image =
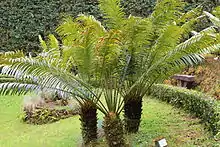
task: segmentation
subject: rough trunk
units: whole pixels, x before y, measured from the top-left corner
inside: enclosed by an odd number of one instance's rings
[[[81,126],[83,141],[84,145],[88,145],[88,144],[93,142],[96,141],[97,137],[97,111],[96,107],[94,103],[90,101],[86,101],[82,107],[81,105],[80,116]]]
[[[110,147],[124,147],[126,146],[124,138],[123,125],[120,118],[113,113],[111,115],[111,113],[107,116],[105,116],[104,121],[103,127],[105,134],[106,139],[109,146]]]
[[[133,98],[125,98],[124,109],[124,116],[125,130],[129,133],[134,133],[138,132],[139,126],[140,126],[142,111],[142,97],[137,97]]]

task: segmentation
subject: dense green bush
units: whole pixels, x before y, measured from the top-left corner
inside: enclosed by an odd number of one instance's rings
[[[46,36],[51,33],[55,33],[54,31],[60,20],[63,14],[67,14],[74,17],[81,13],[87,13],[93,15],[100,20],[102,19],[102,15],[99,10],[97,0],[57,0],[53,1],[43,0],[4,0],[0,2],[1,7],[0,12],[0,36],[2,36],[0,39],[0,52],[1,50],[5,51],[19,49],[23,49],[26,51],[38,50],[39,48],[38,35]],[[131,12],[132,14],[144,16],[148,15],[152,10],[154,6],[155,0],[123,0],[122,4],[129,15]]]
[[[193,115],[201,119],[202,121],[207,127],[215,136],[220,130],[220,115],[219,106],[216,102],[206,95],[203,95],[205,94],[179,87],[175,87],[167,85],[161,84],[157,84],[152,87],[150,91],[150,94],[154,97],[171,104],[177,107],[182,108]]]
[[[208,12],[212,11],[212,9],[220,4],[219,0],[184,0],[190,4],[186,5],[186,8],[184,9],[189,10],[196,7],[200,5],[203,6],[205,11],[210,11]]]
[[[124,8],[125,11],[127,15],[130,15],[131,14],[135,16],[140,16],[145,17],[149,15],[153,10],[156,3],[156,0],[122,0],[121,3]]]
[[[66,13],[72,16],[76,16],[80,13],[86,12],[90,14],[94,15],[100,19],[101,15],[98,11],[97,2],[90,0],[48,0],[4,0],[0,2],[1,7],[0,12],[0,33],[1,37],[0,42],[0,50],[4,50],[25,49],[25,51],[30,51],[34,49],[35,50],[39,49],[38,36],[40,34],[43,36],[47,36],[47,34],[52,33],[55,29],[60,20],[62,14]]]
[[[2,0],[0,3],[1,8],[0,11],[0,47],[0,51],[6,51],[18,49],[23,49],[26,51],[39,50],[38,35],[46,36],[51,33],[55,33],[54,31],[60,20],[63,14],[67,14],[74,17],[81,13],[87,13],[95,16],[97,19],[102,20],[102,15],[99,10],[98,6],[98,0],[35,0]],[[121,3],[124,8],[127,15],[131,14],[139,16],[146,16],[150,14],[153,10],[156,0],[121,0]],[[209,11],[213,6],[218,5],[216,0],[185,0],[191,2],[186,7],[186,11],[201,4],[205,5]]]

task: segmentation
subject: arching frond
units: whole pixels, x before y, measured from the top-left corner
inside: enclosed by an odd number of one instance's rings
[[[189,54],[187,55],[186,55],[182,57],[181,58],[174,61],[173,68],[180,66],[178,67],[182,67],[183,64],[184,67],[193,66],[200,64],[204,61],[204,57],[202,55],[198,54]]]
[[[216,44],[214,44],[210,46],[209,46],[206,48],[203,49],[198,53],[203,54],[207,54],[215,52],[220,52],[220,43]]]
[[[30,92],[36,91],[40,91],[41,89],[38,85],[34,84],[27,84],[15,82],[3,82],[5,83],[0,83],[0,95],[24,95]]]
[[[151,16],[154,26],[157,32],[159,32],[163,30],[163,28],[170,24],[175,20],[181,16],[180,10],[182,10],[184,6],[184,3],[180,0],[159,0],[161,1],[157,1],[155,8]]]
[[[202,7],[200,6],[197,7],[185,13],[179,18],[176,20],[177,25],[180,25],[185,23],[189,21],[190,20],[194,19],[195,18],[201,17],[202,9]]]
[[[74,41],[78,38],[80,34],[78,33],[79,29],[79,23],[74,22],[72,18],[70,17],[66,17],[63,19],[63,23],[59,25],[57,29],[56,30],[56,31],[62,39],[62,44],[63,42],[64,46],[72,46]]]
[[[54,49],[59,50],[59,43],[55,36],[52,34],[51,34],[48,36],[49,40],[49,45],[50,49]]]
[[[204,11],[203,13],[208,17],[215,26],[220,27],[220,19],[211,14],[211,13]]]
[[[18,78],[22,80],[29,78],[30,79],[35,82],[42,87],[45,87],[53,89],[60,89],[64,91],[70,91],[78,96],[85,97],[83,98],[88,98],[88,94],[86,94],[90,91],[92,92],[91,88],[85,83],[81,81],[81,80],[67,72],[63,71],[59,68],[55,67],[47,62],[46,61],[44,62],[31,59],[23,59],[23,60],[19,62],[14,62],[11,66],[5,67],[4,67],[2,72],[7,75]]]
[[[47,52],[48,50],[46,42],[42,39],[41,35],[38,36],[41,47],[43,50],[43,52]]]
[[[203,57],[198,53],[204,52],[204,50],[209,53],[209,49],[211,50],[217,48],[219,43],[215,38],[219,36],[215,34],[217,32],[216,31],[213,26],[203,30],[194,36],[182,43],[181,43],[174,48],[169,51],[165,55],[158,57],[157,61],[150,64],[143,73],[130,88],[131,89],[127,92],[130,92],[136,89],[140,89],[142,96],[145,93],[152,83],[161,81],[163,79],[171,75],[176,72],[176,71],[181,68],[178,67],[189,66],[195,64],[200,64],[203,59]],[[172,67],[172,70],[168,70],[171,69]]]
[[[112,29],[122,29],[124,25],[125,14],[124,13],[122,7],[120,7],[120,0],[99,0],[99,6],[103,13],[104,13],[104,17],[108,20],[106,20],[108,26]]]
[[[94,35],[98,35],[100,36],[104,34],[105,31],[106,33],[106,30],[102,24],[101,23],[101,22],[96,19],[95,18],[95,17],[91,15],[87,15],[81,14],[76,18],[77,22],[78,20],[82,26],[86,28],[90,28],[93,32],[94,30]]]
[[[39,56],[50,59],[51,58],[57,58],[61,57],[61,51],[58,40],[56,38],[54,35],[51,34],[48,36],[49,40],[47,42],[42,39],[40,35],[39,38],[39,40],[43,49],[42,53],[39,54]]]
[[[24,57],[24,56],[23,52],[18,50],[18,51],[3,52],[0,52],[0,67],[4,65],[6,65],[10,64],[10,60],[12,59]]]

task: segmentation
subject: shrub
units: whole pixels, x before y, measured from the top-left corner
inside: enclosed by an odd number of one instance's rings
[[[74,17],[81,13],[87,13],[94,16],[99,20],[103,20],[102,19],[103,14],[99,11],[98,4],[98,0],[60,0],[51,1],[45,0],[2,0],[0,3],[1,8],[0,11],[1,16],[0,19],[0,51],[6,51],[18,49],[22,49],[27,52],[39,50],[39,46],[38,37],[39,34],[43,36],[48,36],[48,34],[55,33],[54,31],[60,20],[63,14],[67,14]],[[150,14],[153,10],[155,5],[156,0],[121,0],[122,7],[124,7],[125,12],[127,15],[146,16]],[[195,7],[201,4],[205,5],[208,10],[210,10],[217,4],[216,0],[200,0],[195,2],[191,0],[185,0],[190,3],[186,6],[186,11]]]
[[[0,20],[0,35],[2,36],[0,40],[0,50],[6,51],[10,50],[21,49],[25,49],[25,51],[39,50],[38,35],[41,34],[42,36],[46,36],[51,33],[54,33],[54,31],[61,18],[62,14],[68,14],[72,16],[76,16],[80,13],[88,13],[94,15],[98,18],[100,18],[101,14],[98,9],[97,5],[97,1],[91,0],[64,0],[66,1],[60,0],[51,1],[45,0],[4,0],[0,2],[1,7],[0,12],[1,15]]]
[[[150,91],[150,94],[154,97],[171,104],[179,108],[183,108],[184,110],[197,117],[201,119],[201,121],[205,124],[209,131],[210,131],[215,135],[219,132],[220,126],[220,115],[219,106],[216,101],[212,99],[208,96],[202,93],[187,89],[179,87],[175,87],[167,85],[161,84],[155,84],[157,85],[153,85]]]
[[[79,113],[75,110],[71,109],[53,109],[45,108],[41,107],[43,108],[37,108],[31,111],[25,111],[25,113],[22,119],[25,122],[29,124],[33,124],[38,125],[52,123],[58,121],[62,119],[68,118],[77,114]]]
[[[47,103],[47,98],[51,98],[53,94],[54,93],[48,92],[43,92],[39,94],[41,95],[28,95],[24,97],[23,105],[24,109],[24,114],[22,117],[23,122],[25,122],[29,124],[34,124],[39,125],[43,124],[52,123],[60,120],[61,119],[69,118],[70,117],[79,113],[78,111],[78,107],[76,105],[72,106],[67,106],[55,105],[57,103]]]

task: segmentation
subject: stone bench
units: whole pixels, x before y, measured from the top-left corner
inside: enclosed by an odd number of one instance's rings
[[[186,89],[191,89],[194,85],[193,84],[195,81],[195,76],[188,75],[184,75],[179,74],[175,75],[171,78],[178,80],[176,81],[180,81],[180,84],[179,82],[178,86],[188,88]]]

